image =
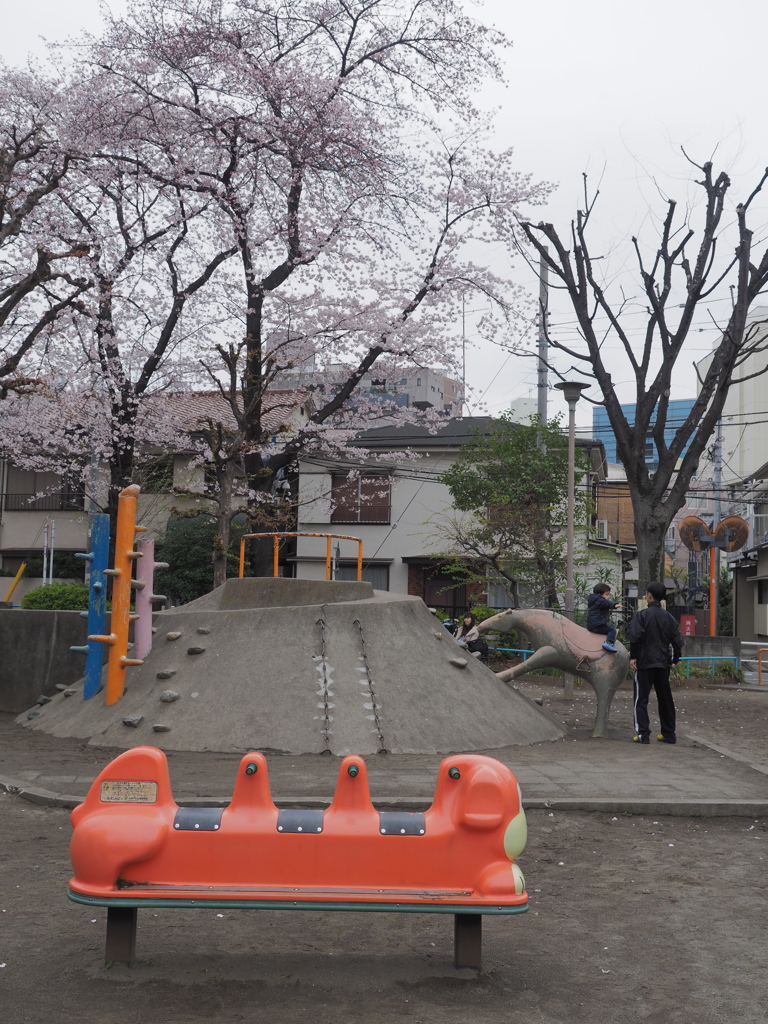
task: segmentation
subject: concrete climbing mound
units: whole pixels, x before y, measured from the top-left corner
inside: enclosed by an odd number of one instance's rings
[[[147,743],[167,750],[276,751],[295,753],[370,754],[375,752],[440,754],[559,739],[565,731],[555,718],[503,682],[457,644],[419,598],[374,591],[368,583],[267,579],[234,580],[191,604],[157,614],[153,649],[141,667],[127,669],[125,696],[108,708],[101,693],[84,702],[81,691],[56,697],[31,720],[22,714],[19,723],[57,736],[82,738],[97,746],[129,747]]]

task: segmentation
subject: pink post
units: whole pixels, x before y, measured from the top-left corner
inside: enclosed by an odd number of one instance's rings
[[[143,540],[137,543],[137,549],[143,554],[138,565],[141,575],[134,585],[136,591],[135,602],[137,618],[134,625],[134,656],[139,659],[145,658],[150,652],[152,648],[152,601],[166,601],[165,596],[153,594],[154,569],[167,568],[169,563],[154,562],[154,540]]]

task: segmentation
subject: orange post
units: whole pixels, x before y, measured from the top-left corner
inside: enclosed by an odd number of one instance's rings
[[[326,539],[326,580],[329,580],[331,577],[331,557],[332,553],[331,548],[331,536],[329,535]]]
[[[133,549],[135,531],[145,532],[143,527],[136,527],[136,508],[140,489],[138,485],[129,485],[119,494],[116,534],[114,568],[104,573],[113,577],[112,594],[111,633],[107,635],[92,635],[87,639],[107,644],[110,648],[107,672],[106,697],[105,702],[107,706],[114,704],[123,694],[125,683],[125,670],[127,666],[144,664],[141,659],[131,659],[127,657],[129,626],[131,617],[130,606],[132,590],[132,564],[141,554]]]

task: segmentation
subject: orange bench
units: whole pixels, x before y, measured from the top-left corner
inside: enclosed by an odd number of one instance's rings
[[[180,808],[173,799],[165,753],[153,747],[137,747],[117,757],[97,777],[84,802],[72,811],[71,857],[74,870],[68,896],[77,903],[108,907],[105,961],[134,961],[138,908],[196,907],[452,913],[455,919],[455,966],[481,968],[482,914],[512,914],[527,911],[526,883],[515,861],[526,842],[526,822],[516,778],[506,765],[482,755],[461,754],[441,762],[432,806],[424,813],[377,811],[371,803],[365,761],[354,754],[343,759],[332,804],[325,810],[278,809],[271,797],[265,756],[253,752],[242,758],[231,802],[224,808]]]

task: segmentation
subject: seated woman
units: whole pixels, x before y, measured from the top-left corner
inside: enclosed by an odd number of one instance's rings
[[[456,640],[476,657],[480,657],[486,660],[488,655],[488,646],[485,640],[481,639],[474,614],[470,613],[466,613],[456,634]]]

